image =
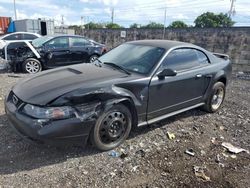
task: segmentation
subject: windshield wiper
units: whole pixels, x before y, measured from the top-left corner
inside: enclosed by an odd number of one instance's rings
[[[102,67],[102,63],[103,64],[101,60],[97,58],[96,58],[94,62],[96,61],[100,62],[98,64],[96,63],[93,64],[99,67]]]
[[[108,62],[104,62],[104,64],[109,65],[117,69],[119,69],[126,73],[126,74],[131,75],[131,73],[121,66],[114,63]]]

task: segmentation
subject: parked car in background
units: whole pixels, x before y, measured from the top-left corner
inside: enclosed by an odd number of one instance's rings
[[[25,32],[13,32],[15,33],[11,33],[1,36],[0,37],[0,49],[1,49],[5,48],[3,47],[10,42],[14,42],[17,41],[15,42],[27,41],[31,41],[37,38],[41,37],[41,35],[35,33]]]
[[[7,97],[5,103],[7,116],[13,127],[27,139],[40,143],[60,143],[67,144],[72,141],[84,144],[89,138],[94,146],[101,150],[109,150],[122,144],[129,135],[132,127],[141,126],[152,124],[163,119],[194,108],[201,107],[208,112],[216,112],[221,106],[225,98],[226,86],[230,79],[232,67],[230,60],[227,55],[212,53],[202,48],[191,44],[173,41],[157,40],[146,40],[125,43],[104,54],[93,63],[70,66],[44,72],[26,79],[15,85]]]
[[[19,67],[23,72],[30,73],[36,73],[46,69],[49,69],[67,65],[82,63],[92,62],[107,51],[105,45],[96,42],[88,39],[84,37],[75,35],[56,35],[54,36],[44,36],[36,39],[31,42],[31,45],[27,43],[25,44],[21,44],[17,47],[18,43],[13,43],[13,48],[8,50],[12,55],[10,58],[13,66]]]

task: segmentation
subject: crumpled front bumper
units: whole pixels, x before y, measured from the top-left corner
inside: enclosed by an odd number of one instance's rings
[[[17,133],[26,139],[33,141],[37,143],[42,143],[52,145],[68,145],[74,144],[83,146],[87,142],[90,132],[92,128],[95,124],[95,120],[87,120],[83,121],[78,118],[74,117],[69,119],[44,122],[40,120],[32,118],[22,113],[16,105],[12,101],[10,98],[5,101],[5,109],[7,117],[11,125]]]

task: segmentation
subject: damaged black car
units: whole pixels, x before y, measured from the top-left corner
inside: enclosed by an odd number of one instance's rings
[[[231,74],[231,63],[227,55],[212,53],[195,45],[180,42],[163,40],[145,40],[124,43],[102,56],[91,64],[81,64],[59,68],[43,72],[23,80],[13,87],[5,101],[6,113],[10,123],[17,132],[25,138],[38,143],[54,144],[59,143],[67,144],[71,142],[84,145],[89,139],[95,147],[101,150],[109,150],[118,146],[124,142],[129,135],[133,127],[138,127],[154,123],[163,119],[188,110],[200,107],[209,112],[216,112],[222,105],[225,95],[225,89]]]
[[[54,35],[50,36],[46,36],[40,37],[36,39],[31,42],[15,42],[8,44],[7,49],[7,57],[14,72],[19,71],[32,74],[37,73],[43,70],[64,66],[82,63],[87,63],[92,62],[107,51],[107,49],[104,44],[101,44],[82,36],[72,35]],[[0,57],[6,60],[4,50],[2,50],[2,54],[0,51]]]

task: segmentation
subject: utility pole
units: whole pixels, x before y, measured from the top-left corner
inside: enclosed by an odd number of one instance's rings
[[[16,4],[15,0],[14,1],[14,8],[15,20],[17,20],[17,15],[16,8]]]
[[[166,25],[166,19],[167,13],[167,9],[165,6],[164,15],[164,24],[163,33],[163,37],[161,38],[165,39]]]
[[[61,26],[64,26],[64,15],[61,15]]]
[[[114,21],[114,6],[111,10],[111,22],[113,25]]]
[[[83,21],[84,17],[82,15],[81,17],[81,35],[83,35]]]
[[[63,34],[64,30],[63,32],[64,29],[63,26],[64,28],[64,15],[61,15],[61,31]]]
[[[231,18],[234,14],[235,13],[235,9],[234,4],[236,0],[230,0],[231,2],[231,4],[229,12],[229,17]]]

